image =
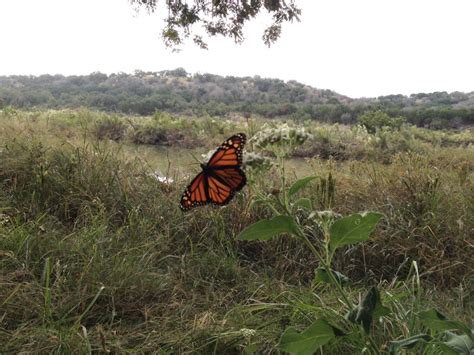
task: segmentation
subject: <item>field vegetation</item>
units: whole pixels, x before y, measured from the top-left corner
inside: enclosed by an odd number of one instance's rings
[[[433,129],[456,129],[474,125],[474,93],[448,92],[419,93],[408,96],[398,95],[390,95],[373,98],[351,98],[330,90],[314,88],[295,81],[285,81],[257,76],[249,77],[222,76],[210,74],[189,74],[182,68],[157,72],[136,71],[132,74],[116,73],[108,75],[98,72],[80,76],[47,75],[35,76],[0,76],[0,108],[11,106],[24,109],[39,107],[60,109],[85,107],[112,112],[139,115],[153,115],[156,110],[189,116],[224,116],[234,112],[241,116],[256,115],[268,118],[290,119],[300,121],[312,120],[321,123],[355,124],[361,115],[379,110],[392,118],[401,117],[405,121],[414,125]]]
[[[279,120],[237,114],[224,118],[206,116],[192,118],[161,112],[146,117],[79,109],[58,110],[38,109],[22,110],[5,106],[0,112],[0,353],[201,353],[205,354],[260,353],[330,354],[435,353],[468,354],[474,350],[471,326],[474,315],[474,133],[470,130],[430,130],[410,125],[403,118],[392,125],[383,123],[387,116],[372,111],[357,125],[318,123],[311,119]],[[245,149],[244,166],[249,183],[226,208],[208,206],[184,213],[178,207],[179,198],[191,176],[199,170],[198,159],[237,131],[246,133],[249,139]]]

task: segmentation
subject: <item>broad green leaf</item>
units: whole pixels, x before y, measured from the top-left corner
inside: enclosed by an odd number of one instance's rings
[[[315,270],[315,275],[314,282],[318,282],[331,283],[331,280],[325,268],[321,267]],[[337,282],[343,285],[350,283],[350,279],[346,276],[341,273],[337,272],[338,271],[331,270]]]
[[[393,355],[397,354],[397,350],[400,349],[411,349],[415,347],[418,343],[425,343],[431,340],[432,339],[430,335],[424,334],[419,334],[408,338],[396,341],[392,341],[390,342],[389,351],[389,355]]]
[[[294,202],[293,206],[296,207],[301,207],[307,210],[312,210],[312,204],[310,199],[306,198],[301,198]]]
[[[321,319],[316,321],[305,330],[303,332],[299,333],[292,327],[287,328],[280,338],[279,347],[282,350],[291,354],[304,355],[313,355],[319,348],[327,343],[337,335],[335,334],[342,332],[328,323],[323,319]]]
[[[367,293],[362,300],[360,304],[351,311],[346,317],[350,321],[357,324],[361,324],[366,332],[369,332],[371,326],[374,318],[377,318],[389,314],[390,310],[382,305],[379,292],[374,285]]]
[[[247,355],[252,355],[256,353],[258,349],[257,345],[255,344],[248,344],[244,349],[244,353]]]
[[[465,354],[469,355],[474,353],[474,343],[472,339],[466,334],[460,335],[450,332],[446,332],[447,340],[443,344],[458,354]]]
[[[308,183],[317,178],[319,177],[317,176],[309,176],[298,180],[290,187],[289,191],[289,195],[291,196],[298,192],[301,189],[305,187]]]
[[[435,348],[440,351],[434,352],[433,350],[432,353],[438,355],[438,354],[445,355],[460,355],[458,354],[472,355],[468,353],[460,353],[450,348],[449,346],[442,342],[438,342],[434,344],[433,349]]]
[[[333,250],[341,246],[366,241],[375,228],[377,223],[383,216],[382,214],[374,212],[368,212],[361,214],[354,214],[340,219],[334,222],[330,229],[330,248]]]
[[[244,229],[237,237],[237,239],[242,240],[268,240],[275,236],[280,234],[285,233],[291,234],[297,236],[297,228],[296,224],[294,220],[291,216],[280,215],[273,218],[269,220],[262,220],[251,225]]]
[[[426,326],[432,330],[438,331],[457,330],[462,331],[472,337],[472,331],[464,324],[458,321],[448,320],[446,316],[434,309],[430,309],[430,310],[422,312],[419,315],[421,322]]]
[[[373,313],[374,317],[374,318],[378,318],[389,315],[391,313],[390,309],[384,306],[383,305],[381,302],[380,296],[377,290],[377,302]]]

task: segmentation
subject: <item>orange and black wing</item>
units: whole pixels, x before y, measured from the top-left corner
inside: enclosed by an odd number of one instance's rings
[[[196,176],[188,186],[184,192],[181,198],[180,203],[180,207],[184,212],[194,207],[202,206],[211,202],[207,190],[207,177],[205,173],[201,172]]]
[[[240,191],[246,183],[246,177],[244,173],[241,169],[243,148],[247,139],[244,133],[240,133],[229,138],[220,146],[212,156],[202,172],[197,175],[186,189],[180,201],[180,208],[184,211],[200,206],[211,203],[221,206],[227,204],[232,198],[236,191]]]
[[[207,179],[208,190],[208,194],[211,202],[221,206],[227,204],[233,197],[236,191],[240,191],[246,183],[246,178],[244,172],[237,168],[225,168],[227,169],[211,170]]]
[[[210,159],[207,165],[208,177],[208,191],[209,197],[213,203],[220,205],[226,205],[232,198],[236,191],[240,191],[246,184],[246,178],[245,173],[241,170],[243,149],[246,142],[246,137],[244,133],[239,133],[226,140],[217,150]]]
[[[236,190],[233,182],[227,182],[212,173],[208,175],[203,171],[196,176],[186,189],[181,198],[180,207],[183,211],[187,211],[195,207],[196,207],[212,203],[221,206],[226,204],[231,200],[234,195]],[[245,174],[243,177],[241,181],[245,181]],[[244,173],[239,170],[242,174]]]
[[[242,164],[242,160],[243,148],[246,142],[246,137],[244,133],[239,133],[227,139],[216,151],[212,156],[207,164],[208,168],[227,167],[240,167]]]
[[[229,187],[234,191],[239,191],[245,186],[246,182],[246,177],[244,172],[238,167],[227,167],[223,168],[216,168],[209,171],[209,179],[215,179],[219,181],[223,184]]]

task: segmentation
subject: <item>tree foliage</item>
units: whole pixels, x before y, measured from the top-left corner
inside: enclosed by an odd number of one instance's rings
[[[400,129],[402,125],[406,120],[404,117],[391,117],[386,113],[380,110],[375,111],[370,111],[363,114],[358,117],[358,123],[362,125],[366,128],[369,133],[375,133],[377,130],[385,127],[391,129]]]
[[[211,37],[218,35],[233,38],[238,44],[244,40],[243,29],[245,24],[253,19],[259,14],[265,12],[271,16],[272,22],[265,30],[262,37],[265,44],[269,46],[278,39],[281,33],[281,26],[285,22],[299,21],[300,9],[295,5],[294,0],[196,0],[193,1],[178,0],[128,0],[136,9],[145,8],[149,13],[167,9],[167,15],[165,19],[165,26],[162,31],[162,36],[165,44],[169,47],[176,49],[186,39],[191,37],[194,42],[202,48],[207,48],[207,44],[203,37],[202,32]],[[165,7],[159,7],[163,2]],[[200,30],[195,28],[200,25]]]
[[[133,74],[119,73],[109,75],[98,73],[82,76],[45,75],[37,76],[0,76],[0,106],[11,106],[20,108],[43,107],[53,108],[76,107],[87,107],[101,110],[146,115],[153,114],[156,110],[183,114],[221,116],[236,112],[246,116],[250,114],[271,118],[282,117],[300,120],[315,120],[324,122],[350,124],[358,122],[365,125],[370,132],[382,127],[389,127],[394,130],[404,121],[420,126],[437,129],[456,128],[474,124],[474,93],[444,93],[418,94],[409,96],[393,95],[374,98],[352,99],[329,90],[315,88],[293,81],[284,82],[278,79],[263,78],[259,76],[245,77],[222,76],[210,74],[189,74],[182,68],[157,72],[137,71]]]

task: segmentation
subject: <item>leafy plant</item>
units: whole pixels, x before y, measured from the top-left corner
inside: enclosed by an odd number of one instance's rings
[[[381,149],[370,142],[378,139],[361,127],[351,128],[306,122],[288,126],[279,133],[297,136],[323,133],[299,146],[295,138],[285,138],[286,176],[282,189],[279,162],[272,146],[260,147],[250,140],[248,150],[258,149],[255,155],[245,154],[248,189],[224,209],[202,208],[184,218],[176,203],[183,189],[179,168],[162,180],[155,170],[166,171],[168,152],[132,143],[133,133],[148,125],[162,128],[176,153],[175,169],[188,164],[178,158],[185,147],[210,147],[221,142],[221,126],[228,134],[246,128],[249,137],[262,128],[262,119],[252,116],[250,128],[238,120],[182,117],[159,112],[152,119],[95,112],[85,109],[60,111],[36,109],[8,116],[0,110],[0,265],[2,284],[0,288],[0,353],[92,353],[241,353],[252,354],[285,352],[283,335],[331,338],[323,345],[306,350],[327,354],[388,354],[433,354],[469,353],[473,339],[465,331],[472,327],[472,290],[469,245],[473,222],[473,156],[471,132],[438,132],[404,126],[401,132],[387,132],[389,146],[407,131],[412,135],[412,152],[393,154],[390,165],[380,165],[378,156],[365,154]],[[238,242],[229,238],[254,222],[271,220],[282,215],[302,230],[324,260],[335,250],[329,268],[355,310],[374,297],[370,287],[376,284],[380,303],[392,312],[380,318],[375,307],[368,333],[361,322],[354,323],[347,319],[350,310],[327,271],[302,239],[285,230],[286,238],[270,238],[265,242]],[[361,220],[365,210],[383,211],[384,221],[366,242],[330,247],[331,226],[353,215]],[[315,143],[351,146],[349,161],[309,159],[302,165],[291,157]],[[125,138],[117,142],[97,141],[95,124],[106,117],[123,122],[127,126]],[[296,166],[311,177],[293,185],[291,168]],[[270,130],[280,130],[273,119],[266,127]],[[187,140],[169,140],[182,134]],[[466,174],[460,184],[459,170]],[[283,192],[289,208],[283,207]]]
[[[293,326],[288,326],[280,337],[279,346],[280,350],[293,354],[312,354],[337,337],[343,339],[358,338],[360,344],[366,344],[367,350],[378,355],[382,350],[375,340],[375,322],[391,314],[391,309],[383,305],[381,294],[377,286],[372,286],[356,305],[352,298],[352,294],[343,286],[351,284],[349,278],[340,272],[333,269],[333,258],[338,249],[367,241],[384,215],[377,212],[367,212],[357,213],[342,217],[330,210],[322,211],[314,211],[311,196],[302,194],[312,182],[323,180],[317,176],[309,176],[299,179],[289,186],[286,181],[284,158],[300,143],[301,132],[286,125],[279,128],[267,129],[256,134],[256,146],[271,151],[277,158],[276,168],[280,177],[280,185],[275,189],[277,193],[268,194],[256,193],[253,203],[266,206],[272,217],[252,224],[240,232],[237,239],[244,240],[267,241],[280,235],[289,235],[302,242],[320,264],[315,271],[314,284],[330,284],[347,311],[345,317],[341,310],[333,310],[327,313],[323,312],[310,326],[300,332]],[[389,351],[394,354],[401,349],[411,349],[417,346],[421,348],[436,347],[446,352],[467,353],[472,349],[472,331],[463,323],[449,320],[435,309],[419,312],[417,319],[436,334],[421,333],[401,340],[391,341]],[[326,191],[329,184],[333,195],[335,183],[330,174],[325,181]],[[417,306],[422,304],[419,295],[415,298]],[[417,285],[420,290],[419,277],[417,273]],[[343,331],[330,324],[338,324]],[[454,330],[463,334],[449,333]],[[414,265],[417,272],[417,266],[414,261]]]
[[[399,130],[402,125],[406,119],[403,117],[391,117],[386,113],[380,110],[377,111],[367,112],[363,114],[358,117],[358,123],[362,125],[366,128],[369,133],[374,133],[384,127],[386,127],[390,129]]]
[[[424,333],[416,335],[409,338],[397,341],[392,341],[390,345],[390,354],[396,354],[399,349],[410,349],[418,345],[422,348],[436,350],[444,354],[472,354],[474,351],[474,340],[473,331],[462,322],[450,320],[444,315],[435,309],[429,309],[418,314],[419,320],[433,333],[429,334]],[[462,334],[452,333],[452,329]]]
[[[357,325],[361,324],[366,333],[368,333],[374,317],[380,317],[389,313],[388,309],[382,306],[378,289],[372,287],[359,305],[355,306],[347,292],[343,289],[342,284],[348,282],[348,278],[342,274],[332,269],[331,265],[335,250],[346,245],[359,243],[367,240],[383,215],[375,212],[367,212],[355,214],[338,219],[336,214],[329,210],[321,214],[313,211],[310,197],[297,197],[312,181],[317,180],[318,176],[308,176],[300,179],[287,187],[284,159],[294,148],[305,140],[302,132],[288,126],[278,128],[265,130],[256,135],[256,145],[270,150],[277,156],[278,162],[276,166],[279,171],[281,185],[278,193],[269,195],[257,194],[254,203],[264,204],[274,214],[271,219],[262,220],[247,227],[238,236],[239,240],[258,240],[265,241],[282,234],[290,235],[303,242],[319,262],[320,266],[315,272],[315,281],[325,282],[333,285],[349,311],[347,318],[352,324],[352,330],[357,332]],[[335,331],[325,318],[321,318],[299,334],[294,327],[287,328],[281,337],[279,346],[281,350],[294,354],[311,354],[335,337],[344,335],[343,331]],[[309,237],[317,232],[323,235],[322,240],[313,240]],[[340,313],[335,321],[346,323]],[[373,343],[372,348],[377,354],[378,350],[369,336],[369,342]]]
[[[331,325],[323,319],[319,319],[314,322],[306,329],[300,333],[293,327],[288,327],[282,335],[280,341],[280,349],[292,354],[305,355],[311,355],[319,348],[324,345],[337,336],[342,336],[345,334],[341,330]]]

